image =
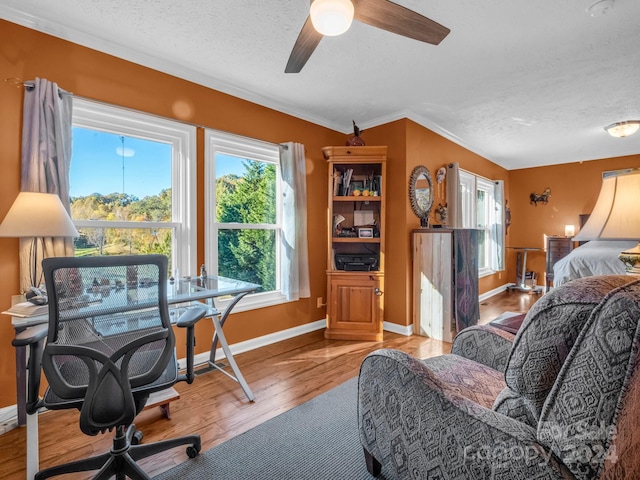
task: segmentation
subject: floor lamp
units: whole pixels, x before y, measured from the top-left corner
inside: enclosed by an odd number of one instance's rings
[[[638,207],[640,203],[640,168],[620,171],[610,175],[605,174],[599,195],[594,208],[587,222],[573,239],[575,241],[600,240],[640,240],[640,211]],[[635,247],[621,252],[618,258],[625,264],[627,274],[640,275],[640,243]]]
[[[38,248],[44,250],[43,237],[77,237],[79,234],[57,194],[29,192],[20,192],[0,225],[0,237],[23,238],[31,238],[30,259],[30,278],[31,286],[38,287]]]

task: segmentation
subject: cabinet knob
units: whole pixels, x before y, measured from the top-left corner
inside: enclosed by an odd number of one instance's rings
[[[383,294],[383,290],[382,292],[377,286],[374,290],[374,294],[377,296],[381,296]]]

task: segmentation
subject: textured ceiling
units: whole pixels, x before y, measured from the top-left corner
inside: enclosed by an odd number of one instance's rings
[[[283,74],[289,54],[308,13],[308,0],[93,0],[0,0],[0,17],[105,52],[175,75],[346,133],[351,131],[352,118],[362,129],[406,117],[509,169],[619,156],[640,153],[640,134],[617,140],[604,133],[603,126],[620,120],[640,119],[640,0],[616,0],[609,13],[594,18],[584,11],[597,0],[399,0],[395,1],[452,29],[440,46],[427,45],[355,22],[349,31],[340,37],[325,37],[300,74]]]

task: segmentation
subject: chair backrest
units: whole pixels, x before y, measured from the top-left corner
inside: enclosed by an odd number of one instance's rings
[[[543,406],[570,351],[592,312],[611,291],[634,280],[634,277],[623,275],[580,278],[552,290],[535,303],[528,313],[522,326],[515,339],[505,371],[505,379],[507,386],[494,402],[494,410],[529,424],[535,428],[538,423]]]
[[[42,360],[43,369],[59,408],[65,408],[65,403],[81,409],[80,424],[82,431],[91,435],[114,427],[130,425],[150,392],[159,389],[158,383],[174,355],[174,338],[167,305],[167,257],[159,255],[134,255],[128,256],[69,258],[51,258],[43,260],[43,268],[49,299],[49,333]]]
[[[633,395],[638,393],[636,369],[640,361],[640,278],[613,290],[593,311],[570,352],[544,405],[538,428],[538,441],[549,448],[571,471],[579,479],[591,479],[599,477],[606,459],[615,465],[617,453],[615,446],[619,438],[624,445],[630,437],[637,437],[637,431],[632,430],[638,422],[620,421],[621,415],[624,420],[630,404],[639,404]],[[638,470],[627,472],[637,477]],[[631,454],[637,456],[637,450]]]

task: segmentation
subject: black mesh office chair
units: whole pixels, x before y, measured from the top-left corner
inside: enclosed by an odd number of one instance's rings
[[[115,429],[113,447],[108,453],[39,471],[35,478],[39,480],[66,473],[93,470],[99,470],[94,479],[118,478],[150,479],[135,461],[177,446],[187,445],[186,454],[193,459],[201,449],[200,437],[195,435],[138,445],[141,436],[133,424],[134,418],[143,408],[150,394],[170,387],[178,381],[193,382],[193,344],[195,323],[204,316],[206,309],[190,308],[177,319],[176,325],[187,328],[187,373],[179,375],[174,345],[175,341],[167,301],[167,258],[160,255],[133,255],[125,256],[71,258],[51,258],[43,260],[43,269],[50,303],[48,331],[27,331],[17,337],[13,345],[30,347],[27,413],[34,414],[41,407],[52,409],[80,409],[80,428],[86,435],[94,435]],[[41,365],[49,385],[43,397],[38,397]]]

